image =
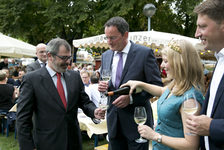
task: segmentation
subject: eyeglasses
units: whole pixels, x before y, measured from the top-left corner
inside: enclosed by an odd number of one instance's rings
[[[60,56],[56,54],[51,54],[55,56],[56,56],[65,61],[73,59],[72,58],[72,56]]]
[[[104,37],[105,40],[111,40],[112,41],[117,39],[119,37],[117,36],[113,36],[109,37]]]

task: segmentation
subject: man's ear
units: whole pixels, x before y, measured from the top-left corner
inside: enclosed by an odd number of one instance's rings
[[[52,59],[53,55],[51,53],[47,52],[47,59]]]
[[[220,27],[224,34],[224,19],[221,23]]]
[[[125,32],[124,35],[124,37],[128,39],[128,36],[129,32]]]

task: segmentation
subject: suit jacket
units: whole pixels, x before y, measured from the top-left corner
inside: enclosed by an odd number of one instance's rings
[[[213,107],[212,109],[211,118],[213,119],[210,125],[210,129],[209,144],[210,150],[223,150],[224,148],[224,110],[224,75],[223,75],[216,94]],[[202,109],[201,113],[203,114],[206,114],[210,93],[210,86],[207,92],[204,105],[203,104]],[[205,149],[204,144],[204,136],[200,138],[201,142],[202,150]]]
[[[83,84],[79,73],[71,70],[66,71],[64,74],[67,90],[67,109],[66,111],[55,86],[52,79],[47,70],[46,67],[42,67],[42,68],[32,72],[25,75],[22,83],[20,89],[20,94],[18,102],[17,111],[17,118],[18,138],[21,150],[32,150],[35,144],[37,150],[75,150],[73,149],[82,150],[81,134],[77,117],[77,111],[79,106],[83,110],[85,114],[92,118],[94,117],[94,111],[96,107],[89,99],[88,95],[85,93]],[[32,134],[32,116],[34,113],[34,122],[35,132],[34,136],[35,141],[33,141]]]
[[[28,64],[26,68],[26,72],[30,72],[38,69],[42,67],[41,66],[39,62],[38,61],[37,59],[36,61],[30,64]]]
[[[109,107],[107,111],[107,122],[109,138],[114,138],[118,134],[117,130],[118,126],[122,131],[123,135],[130,140],[133,140],[139,138],[139,134],[137,130],[137,125],[134,121],[134,108],[137,106],[145,106],[147,113],[147,119],[146,124],[152,127],[153,123],[153,120],[151,106],[149,100],[150,96],[147,92],[143,92],[133,96],[134,103],[122,109],[116,107],[111,103],[118,97],[116,96],[111,97]],[[131,45],[122,74],[121,81],[120,85],[130,80],[137,80],[158,85],[162,85],[160,74],[157,63],[152,50],[147,47],[142,46],[131,42]],[[109,50],[102,54],[101,70],[106,69],[111,69],[113,59],[114,51]],[[115,90],[115,88],[110,80],[108,91]]]

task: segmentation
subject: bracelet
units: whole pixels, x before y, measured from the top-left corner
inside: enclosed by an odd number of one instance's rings
[[[162,135],[158,133],[159,136],[158,137],[156,141],[158,142],[156,143],[162,143]]]
[[[129,95],[130,100],[129,104],[133,104],[133,98],[131,94],[130,97]]]

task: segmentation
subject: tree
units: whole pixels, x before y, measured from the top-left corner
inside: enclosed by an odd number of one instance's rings
[[[11,36],[22,39],[30,43],[35,45],[40,42],[47,43],[51,38],[60,37],[66,39],[71,45],[73,39],[78,39],[104,33],[104,23],[110,18],[114,16],[121,16],[126,19],[130,26],[130,31],[147,31],[147,17],[143,15],[142,10],[145,4],[149,3],[153,3],[157,9],[156,14],[152,17],[152,21],[151,25],[153,30],[159,31],[179,34],[193,37],[195,29],[195,24],[196,18],[192,13],[194,6],[203,0],[196,1],[192,0],[138,0],[112,0],[114,1],[106,0],[28,0],[24,1],[18,0],[0,0],[0,31]]]

